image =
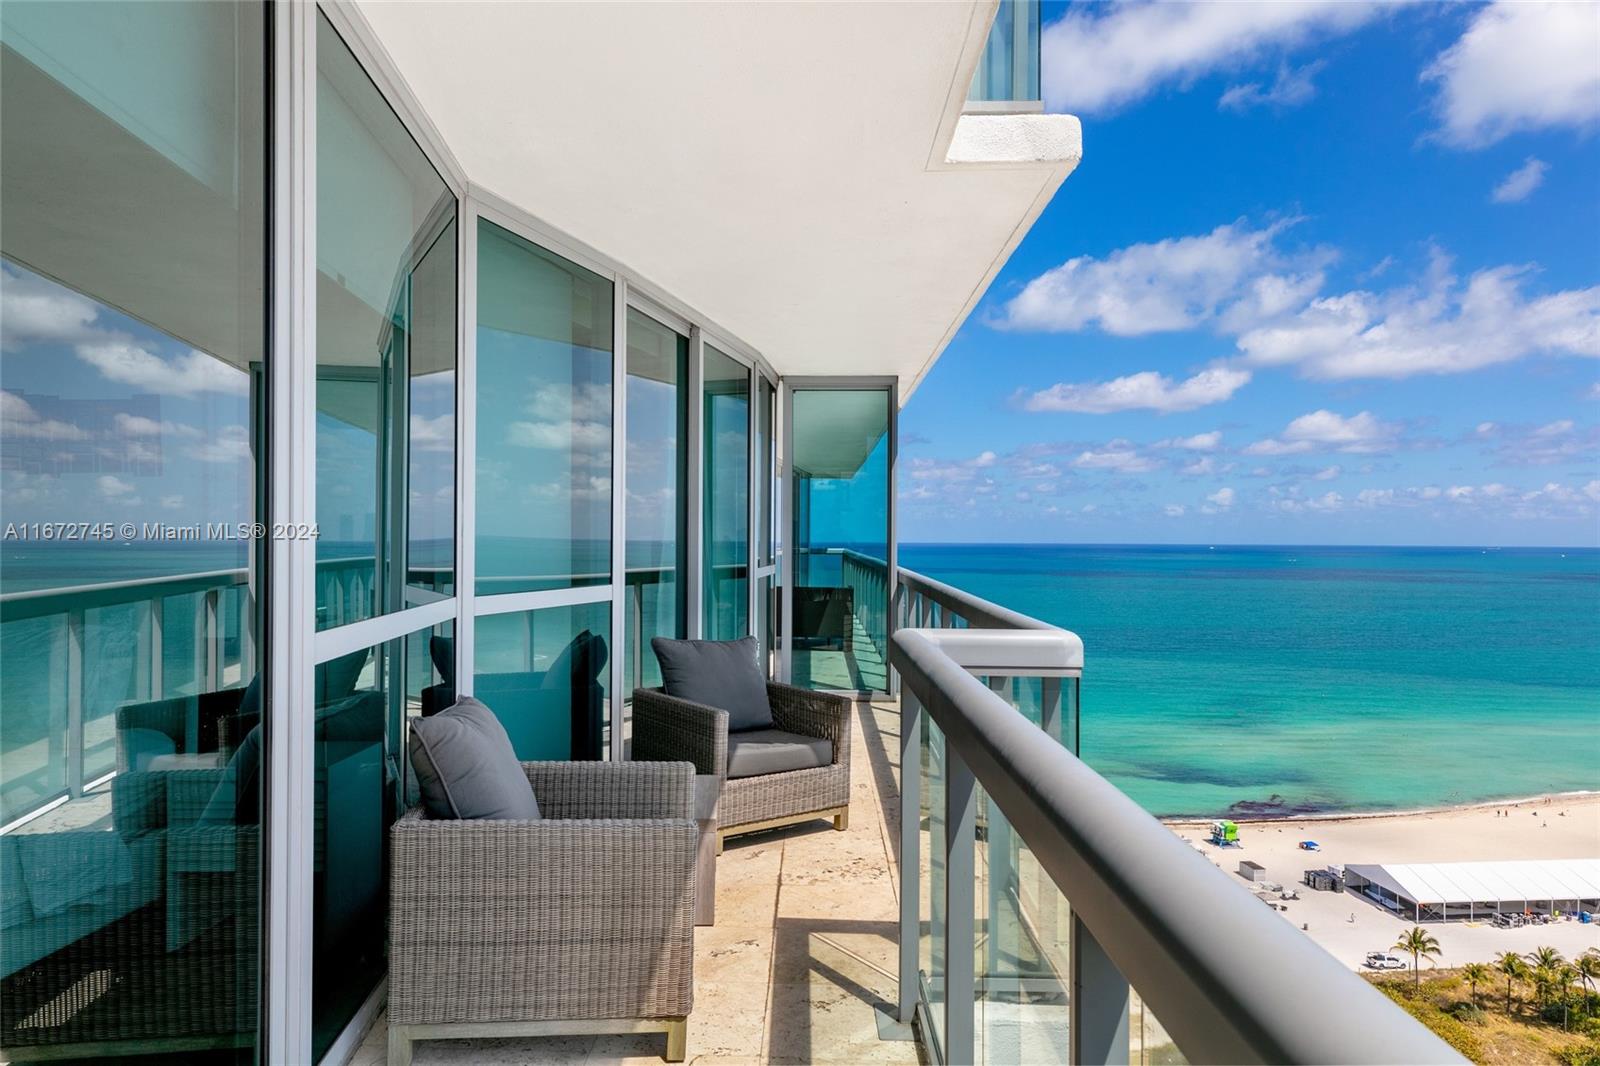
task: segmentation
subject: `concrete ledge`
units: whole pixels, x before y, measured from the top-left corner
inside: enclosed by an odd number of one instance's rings
[[[953,164],[1021,164],[1030,163],[1067,164],[1070,171],[1082,158],[1082,128],[1077,116],[1057,114],[963,114],[958,121],[946,160]]]

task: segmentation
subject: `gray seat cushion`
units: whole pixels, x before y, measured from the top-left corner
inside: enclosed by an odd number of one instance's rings
[[[410,719],[409,753],[425,808],[434,818],[535,820],[541,817],[534,795],[504,727],[486,705],[467,696],[436,716]]]
[[[753,637],[730,641],[675,640],[657,636],[650,641],[661,668],[664,692],[668,695],[728,712],[730,732],[771,728],[773,720],[757,644]]]
[[[758,729],[729,734],[727,773],[729,779],[752,777],[829,766],[833,758],[833,746],[830,740],[772,729]]]

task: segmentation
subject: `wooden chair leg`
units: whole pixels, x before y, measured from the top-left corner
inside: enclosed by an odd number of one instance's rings
[[[834,816],[833,821],[834,827],[836,831],[847,831],[849,824],[849,809],[847,806]]]
[[[687,1030],[687,1018],[682,1018],[669,1021],[666,1032],[667,1042],[665,1061],[670,1062],[683,1062],[686,1056]]]
[[[387,1062],[388,1066],[411,1066],[412,1060],[413,1043],[404,1026],[399,1026],[391,1024],[388,1029],[388,1041]]]
[[[726,834],[720,831],[716,835],[715,854],[719,856],[723,854]]]

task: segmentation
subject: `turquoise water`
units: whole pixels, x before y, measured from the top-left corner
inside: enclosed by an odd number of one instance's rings
[[[1255,547],[901,545],[901,565],[1078,633],[1086,644],[1081,733],[1083,758],[1153,812],[1160,815],[1398,809],[1600,787],[1600,553],[1593,550]]]

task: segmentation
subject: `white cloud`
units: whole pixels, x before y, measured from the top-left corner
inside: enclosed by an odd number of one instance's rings
[[[1102,112],[1139,99],[1168,84],[1184,85],[1215,71],[1242,67],[1265,51],[1286,49],[1320,36],[1345,33],[1373,17],[1374,5],[1323,0],[1307,0],[1296,4],[1276,3],[1177,4],[1144,2],[1074,6],[1062,18],[1044,27],[1041,42],[1044,96],[1049,109],[1079,112]]]
[[[1289,223],[1283,221],[1257,230],[1238,224],[1221,225],[1208,234],[1135,244],[1116,250],[1103,259],[1077,256],[1033,279],[1005,305],[1000,327],[1068,333],[1094,327],[1112,335],[1131,336],[1193,328],[1215,319],[1254,321],[1301,306],[1321,288],[1325,251],[1296,257],[1285,256],[1274,247],[1274,239]]]
[[[1341,475],[1342,471],[1342,467],[1336,464],[1320,469],[1312,475],[1313,480],[1322,481],[1327,481],[1335,479]]]
[[[96,484],[101,494],[109,498],[119,499],[124,498],[135,491],[135,486],[127,481],[111,475],[102,475],[97,480]]]
[[[1205,498],[1217,507],[1225,509],[1230,507],[1234,504],[1236,497],[1235,490],[1230,487],[1223,487]]]
[[[1271,85],[1253,82],[1230,86],[1218,100],[1219,109],[1241,111],[1260,106],[1283,108],[1298,106],[1312,100],[1316,93],[1314,77],[1325,65],[1325,61],[1318,60],[1295,69],[1286,64],[1280,64],[1277,74]]]
[[[1215,459],[1208,455],[1199,458],[1181,467],[1179,471],[1181,475],[1194,477],[1205,476],[1216,473]]]
[[[194,349],[168,359],[155,354],[129,338],[108,335],[103,338],[79,343],[75,349],[79,357],[97,369],[110,380],[161,394],[190,396],[206,392],[244,395],[247,387],[247,375],[225,362]]]
[[[1221,431],[1211,431],[1186,437],[1168,439],[1156,442],[1155,447],[1162,448],[1172,448],[1197,451],[1213,451],[1220,446],[1222,435]]]
[[[30,439],[56,441],[75,441],[85,439],[90,435],[78,426],[61,420],[45,418],[20,395],[12,392],[0,391],[0,431],[6,437],[17,439]]]
[[[236,424],[222,427],[215,438],[199,443],[190,449],[189,454],[198,461],[214,463],[230,463],[249,460],[251,456],[249,433],[245,426]]]
[[[159,436],[163,434],[193,439],[203,435],[200,430],[192,426],[123,413],[117,413],[113,419],[113,425],[116,432],[125,437],[144,437]]]
[[[1543,183],[1544,177],[1549,168],[1545,162],[1530,156],[1523,165],[1510,173],[1505,179],[1496,186],[1491,195],[1491,200],[1496,203],[1512,203],[1524,200]]]
[[[1399,433],[1398,425],[1383,422],[1366,410],[1347,418],[1323,408],[1294,419],[1277,438],[1263,439],[1245,447],[1244,454],[1269,456],[1332,451],[1351,453],[1383,452],[1393,448]]]
[[[1186,506],[1179,504],[1170,504],[1165,506],[1164,510],[1164,514],[1169,517],[1182,517],[1186,512]]]
[[[558,450],[574,449],[581,452],[598,452],[609,448],[611,441],[611,428],[608,423],[586,422],[550,422],[516,421],[507,426],[506,441],[511,444],[531,448]]]
[[[1320,496],[1307,499],[1289,498],[1276,500],[1273,505],[1279,510],[1287,513],[1330,512],[1341,510],[1344,505],[1344,498],[1340,493],[1331,491]]]
[[[1600,120],[1600,22],[1591,3],[1500,2],[1480,9],[1461,38],[1424,70],[1423,79],[1438,85],[1436,108],[1441,124],[1440,137],[1448,142],[1468,148],[1493,143],[1516,131],[1556,126],[1586,128]]]
[[[1449,272],[1448,261],[1436,255],[1427,284],[1419,289],[1399,289],[1383,295],[1360,291],[1316,299],[1294,316],[1244,332],[1236,342],[1248,360],[1258,365],[1297,365],[1306,376],[1325,379],[1388,378],[1463,372],[1536,354],[1600,356],[1600,286],[1528,298],[1520,291],[1529,268],[1505,266],[1475,272],[1463,286]]]
[[[1213,367],[1179,382],[1151,370],[1097,383],[1073,384],[1059,383],[1029,396],[1024,403],[1026,410],[1102,414],[1146,408],[1162,413],[1185,411],[1225,401],[1252,378],[1250,372],[1234,368]]]
[[[1072,462],[1073,466],[1082,469],[1108,470],[1120,473],[1137,473],[1150,471],[1158,468],[1160,464],[1155,460],[1139,453],[1131,442],[1119,439],[1111,441],[1100,450],[1085,450]]]
[[[98,331],[92,326],[98,312],[94,302],[60,286],[33,275],[25,275],[8,268],[0,269],[0,350],[14,351],[30,343],[73,343],[94,336]]]
[[[426,451],[443,452],[453,451],[455,445],[454,413],[446,413],[430,418],[413,412],[410,417],[410,443],[413,448]]]

